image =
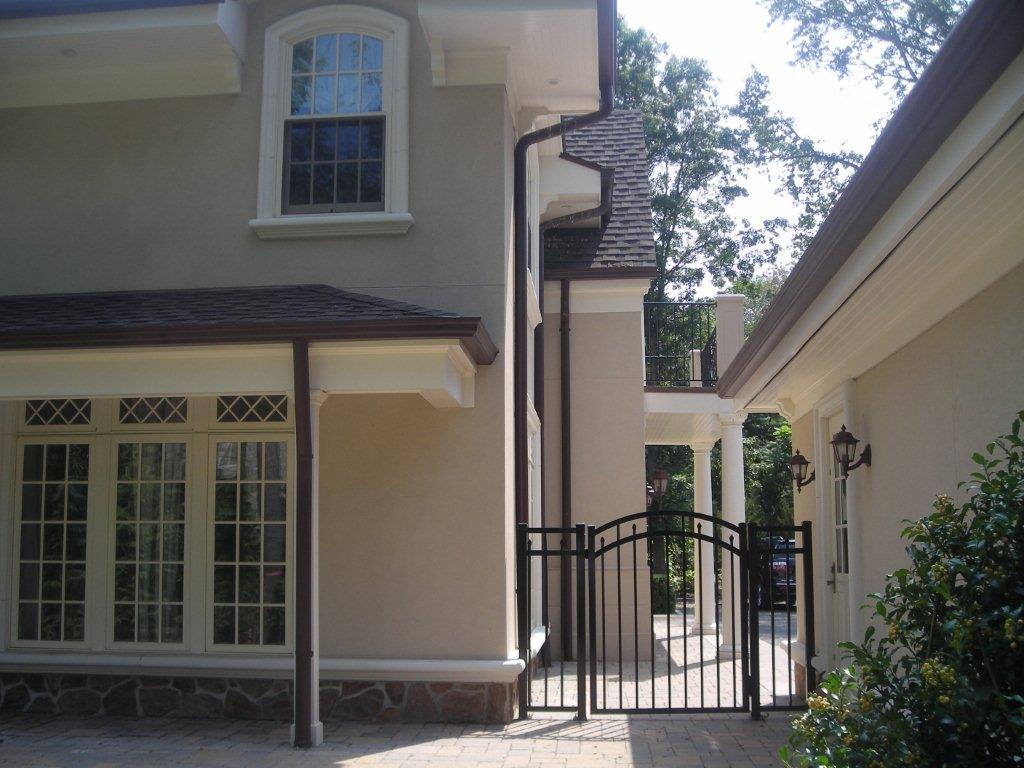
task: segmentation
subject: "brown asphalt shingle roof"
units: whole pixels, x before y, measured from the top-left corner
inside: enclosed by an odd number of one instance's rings
[[[565,154],[608,168],[615,168],[611,215],[603,228],[554,228],[547,230],[545,241],[545,273],[552,277],[568,272],[586,272],[627,267],[654,270],[656,266],[647,157],[642,114],[635,111],[615,110],[605,120],[565,135],[563,145]]]
[[[279,286],[209,288],[0,296],[0,349],[127,344],[193,343],[219,343],[260,340],[459,337],[478,362],[490,362],[496,352],[479,319],[396,301],[345,291],[328,285],[287,285]]]

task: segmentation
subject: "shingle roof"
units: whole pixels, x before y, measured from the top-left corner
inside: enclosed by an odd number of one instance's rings
[[[345,291],[328,285],[288,285],[282,286],[238,287],[0,296],[0,349],[125,344],[194,343],[222,343],[254,340],[458,337],[477,358],[489,356],[493,346],[479,319],[396,301]]]
[[[545,272],[551,276],[571,272],[626,268],[654,270],[656,266],[654,251],[653,227],[644,128],[642,115],[637,111],[615,110],[603,121],[567,134],[564,138],[564,150],[567,155],[605,167],[615,168],[611,215],[603,228],[548,229],[545,241]]]

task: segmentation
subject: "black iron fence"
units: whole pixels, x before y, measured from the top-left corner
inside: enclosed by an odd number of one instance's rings
[[[651,386],[688,387],[713,387],[717,382],[715,315],[715,302],[645,301],[645,345],[646,385]],[[694,359],[699,362],[699,371]]]
[[[519,679],[519,716],[535,711],[572,712],[581,720],[591,713],[748,712],[756,719],[768,710],[794,710],[806,707],[806,692],[815,688],[811,526],[762,526],[732,523],[689,511],[649,511],[622,517],[599,526],[517,527],[517,586],[519,646],[526,669]],[[803,625],[803,643],[797,643],[798,605]]]

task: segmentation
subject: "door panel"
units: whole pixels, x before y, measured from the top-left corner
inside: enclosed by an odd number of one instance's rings
[[[830,666],[838,665],[842,655],[836,644],[850,640],[848,526],[847,481],[841,477],[841,467],[833,460],[829,446],[828,476],[829,488],[826,494],[829,544],[829,556],[826,576],[828,589],[826,593],[832,640],[829,651]],[[830,440],[832,435],[840,431],[845,417],[841,412],[828,419],[826,440]]]

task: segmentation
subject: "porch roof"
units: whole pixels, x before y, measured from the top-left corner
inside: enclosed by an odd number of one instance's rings
[[[456,339],[476,364],[490,364],[498,354],[496,348],[479,317],[463,317],[453,313],[341,290],[327,285],[286,285],[280,286],[236,287],[0,296],[0,349],[50,349],[87,347],[189,345],[289,341],[295,339],[323,341],[445,338]]]

